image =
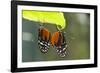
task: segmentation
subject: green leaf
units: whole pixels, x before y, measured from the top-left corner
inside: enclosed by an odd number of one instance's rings
[[[34,11],[30,10],[32,11],[23,10],[23,18],[33,21],[41,22],[42,23],[49,23],[54,24],[58,26],[62,26],[61,27],[60,29],[64,29],[65,27],[65,21],[64,16],[62,12],[54,12],[40,11]]]

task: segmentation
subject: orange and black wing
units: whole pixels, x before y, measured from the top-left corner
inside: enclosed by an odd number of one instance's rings
[[[54,48],[55,48],[57,52],[60,57],[65,57],[66,56],[66,52],[67,46],[66,41],[64,35],[64,33],[62,32],[57,32],[53,33],[53,34],[51,38],[51,43],[53,47]]]
[[[50,46],[50,38],[51,36],[49,31],[47,30],[49,29],[43,28],[39,28],[38,39],[38,44],[41,51],[41,52],[46,53],[48,50]]]

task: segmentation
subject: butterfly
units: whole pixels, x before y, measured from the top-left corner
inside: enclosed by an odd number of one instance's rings
[[[49,31],[47,30],[49,29],[43,28],[39,28],[38,33],[39,31],[38,38],[38,44],[40,49],[42,53],[47,53],[49,48],[50,48],[50,41],[51,35]]]
[[[67,44],[65,38],[64,33],[59,31],[53,33],[51,37],[51,34],[48,29],[44,28],[39,28],[38,41],[39,47],[42,53],[47,53],[49,48],[51,47],[49,46],[51,46],[56,49],[57,53],[60,57],[65,57],[66,55]]]
[[[60,57],[65,57],[66,55],[67,44],[65,38],[64,33],[59,31],[55,32],[54,32],[51,38],[51,44],[53,47],[54,48],[55,48],[57,52]]]

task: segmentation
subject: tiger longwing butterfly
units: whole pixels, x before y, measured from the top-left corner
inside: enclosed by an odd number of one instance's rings
[[[47,53],[49,48],[50,48],[50,40],[51,36],[49,31],[47,30],[49,29],[43,28],[39,28],[38,40],[38,44],[40,49],[42,53]]]
[[[57,52],[60,57],[65,57],[66,56],[66,52],[67,46],[66,41],[64,35],[64,33],[59,31],[58,31],[54,33],[53,34],[51,39],[51,43],[53,47],[54,48],[55,48]]]

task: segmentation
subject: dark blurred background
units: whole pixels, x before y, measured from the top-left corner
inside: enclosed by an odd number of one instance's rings
[[[22,60],[23,62],[27,62],[44,61],[49,61],[66,60],[72,60],[89,59],[90,57],[90,15],[86,13],[64,13],[65,21],[66,19],[66,24],[67,24],[64,30],[61,30],[65,32],[66,32],[65,36],[68,47],[67,49],[67,53],[66,57],[62,58],[57,54],[55,49],[51,47],[48,52],[49,53],[44,54],[43,52],[42,54],[39,48],[37,43],[38,39],[38,30],[40,26],[41,23],[39,22],[35,22],[27,20],[23,18],[22,21],[22,35],[23,33],[22,38],[23,38],[22,43]],[[45,28],[49,28],[48,29],[51,33],[52,34],[57,31],[56,25],[52,24],[45,23],[44,26]]]

